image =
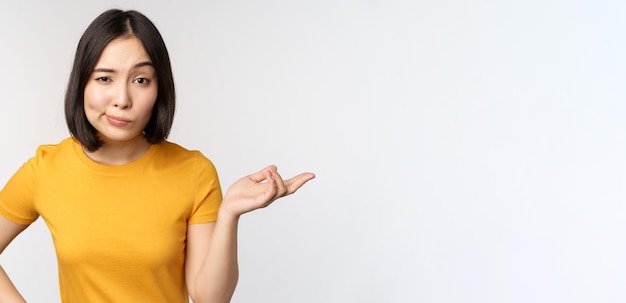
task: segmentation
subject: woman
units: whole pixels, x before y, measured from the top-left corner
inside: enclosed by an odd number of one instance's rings
[[[190,296],[194,302],[229,302],[238,280],[237,249],[237,224],[242,214],[268,205],[278,198],[291,194],[315,175],[304,173],[284,181],[272,165],[233,184],[222,198],[218,176],[212,163],[198,151],[190,151],[165,140],[172,126],[175,104],[175,94],[168,53],[160,34],[149,19],[135,11],[110,10],[97,17],[86,30],[79,42],[65,100],[66,121],[72,136],[55,145],[41,145],[34,157],[24,164],[0,192],[0,251],[41,215],[50,229],[58,259],[60,292],[62,302],[187,302]],[[25,302],[4,272],[0,267],[0,302]]]

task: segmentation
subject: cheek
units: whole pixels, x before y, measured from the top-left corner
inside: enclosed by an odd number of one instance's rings
[[[84,95],[84,104],[85,110],[91,109],[95,109],[99,107],[100,107],[104,100],[102,92],[98,92],[96,88],[90,85],[85,86]]]
[[[152,92],[153,91],[150,92],[145,94],[141,94],[141,96],[137,99],[136,100],[134,106],[140,107],[142,112],[147,116],[151,116],[157,97],[157,93],[156,91]]]

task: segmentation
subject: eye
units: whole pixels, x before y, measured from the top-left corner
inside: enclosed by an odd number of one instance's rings
[[[94,80],[101,82],[109,82],[113,81],[108,77],[104,76],[100,77],[98,77]]]
[[[146,78],[136,78],[133,82],[138,84],[145,85],[149,84],[150,80]]]

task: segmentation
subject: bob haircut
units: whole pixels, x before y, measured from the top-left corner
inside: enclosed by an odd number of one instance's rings
[[[153,23],[144,15],[136,11],[124,11],[116,9],[112,9],[101,14],[90,24],[83,34],[78,44],[70,77],[65,97],[65,111],[66,121],[71,135],[89,151],[94,151],[100,148],[104,143],[97,135],[96,130],[87,119],[84,108],[84,91],[87,83],[103,50],[111,40],[125,36],[138,38],[142,43],[152,62],[157,78],[158,91],[151,118],[145,128],[143,134],[147,141],[154,145],[166,139],[171,129],[175,110],[175,90],[169,55],[165,44],[159,32]]]

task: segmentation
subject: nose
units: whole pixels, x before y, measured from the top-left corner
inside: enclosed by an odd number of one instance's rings
[[[129,89],[127,85],[121,85],[118,94],[117,98],[114,101],[114,106],[122,109],[126,109],[131,107],[132,103],[131,97]]]

